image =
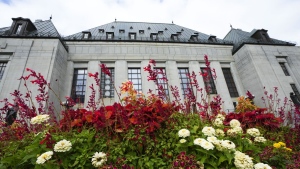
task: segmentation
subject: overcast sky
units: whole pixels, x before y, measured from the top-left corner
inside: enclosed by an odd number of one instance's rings
[[[215,35],[219,38],[223,39],[230,29],[230,24],[235,28],[239,28],[245,31],[249,32],[253,29],[259,29],[263,28],[268,30],[269,36],[273,38],[296,43],[300,46],[300,0],[0,0],[0,27],[5,27],[10,26],[12,22],[11,18],[18,17],[30,18],[33,22],[37,19],[48,20],[52,14],[52,21],[61,35],[65,36],[73,34],[108,23],[113,22],[115,18],[119,21],[147,22],[164,23],[169,23],[173,22],[178,25],[192,29],[210,35]]]

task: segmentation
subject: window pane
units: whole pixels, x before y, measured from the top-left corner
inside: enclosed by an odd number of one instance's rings
[[[211,71],[206,69],[207,68],[201,68],[201,72],[204,74],[206,74],[206,76],[202,76],[204,81],[206,90],[209,91],[210,94],[217,94],[217,91],[215,86],[213,77]]]
[[[85,68],[81,69],[74,69],[73,83],[72,88],[71,95],[73,100],[77,102],[83,103],[84,101],[86,87],[86,83],[87,69]]]
[[[231,73],[230,68],[222,68],[223,73],[225,78],[226,83],[231,97],[237,97],[239,96],[234,80]]]
[[[189,72],[188,68],[179,68],[178,70],[181,83],[181,86],[184,97],[186,97],[186,96],[188,89],[192,89],[192,88],[189,77],[188,76]]]
[[[114,96],[114,68],[108,68],[109,72],[110,72],[111,76],[106,75],[102,70],[101,75],[101,82],[100,80],[101,86],[101,96],[104,98],[113,98]]]

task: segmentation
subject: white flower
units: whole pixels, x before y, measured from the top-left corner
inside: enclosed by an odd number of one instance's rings
[[[236,150],[235,155],[234,159],[235,157],[234,163],[237,169],[253,169],[253,163],[252,158],[245,154],[239,151],[237,151]]]
[[[234,128],[227,130],[227,135],[232,136],[236,136],[238,134],[242,134],[243,133],[243,129],[240,127],[234,127]]]
[[[52,155],[53,155],[53,151],[49,151],[44,153],[38,157],[36,163],[38,164],[42,164],[46,161],[50,159],[51,159]]]
[[[216,117],[216,119],[221,119],[219,120],[223,121],[225,120],[225,116],[221,114],[218,114]]]
[[[216,129],[215,134],[217,135],[215,136],[221,137],[225,136],[225,135],[224,131],[220,129]]]
[[[215,119],[213,124],[215,124],[213,125],[219,127],[223,126],[223,123],[222,119],[218,118]]]
[[[219,141],[216,137],[212,136],[208,137],[207,136],[207,141],[208,141],[214,144],[217,144]]]
[[[255,137],[254,141],[257,142],[265,142],[267,140],[263,137]]]
[[[239,121],[235,119],[234,119],[230,121],[230,125],[232,128],[239,127],[241,126],[239,125],[241,125]]]
[[[221,140],[220,143],[223,148],[230,150],[235,149],[236,146],[235,145],[232,141],[228,140]]]
[[[194,144],[197,145],[201,146],[201,144],[203,141],[207,141],[205,139],[201,138],[197,138],[194,140]]]
[[[65,152],[69,151],[72,147],[72,146],[71,142],[64,139],[65,140],[62,140],[56,143],[54,147],[54,151],[57,152]]]
[[[40,124],[47,121],[47,119],[48,121],[50,117],[48,116],[50,115],[44,114],[42,115],[38,115],[32,118],[30,122],[32,124]]]
[[[180,139],[179,143],[180,142],[181,143],[185,143],[187,141],[184,139]]]
[[[262,163],[258,163],[254,165],[254,169],[272,169],[272,167],[271,167],[267,164]]]
[[[249,128],[251,129],[247,129],[247,134],[248,134],[253,137],[257,137],[260,136],[260,131],[258,129],[254,128]]]
[[[207,136],[214,136],[215,134],[215,129],[212,127],[204,127],[202,130],[203,134]]]
[[[92,165],[94,165],[96,167],[101,167],[107,160],[106,154],[102,152],[96,152],[93,156],[91,162],[92,160]]]
[[[208,150],[213,150],[214,149],[214,145],[211,143],[205,140],[203,140],[202,142],[201,140],[200,146],[205,149]]]
[[[186,129],[181,129],[181,131],[180,129],[178,133],[179,137],[183,137],[184,138],[190,136],[190,131]]]

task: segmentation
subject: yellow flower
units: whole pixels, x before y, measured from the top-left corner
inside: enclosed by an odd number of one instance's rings
[[[281,146],[286,147],[286,144],[282,142],[278,142]]]
[[[281,146],[281,144],[279,143],[275,143],[272,145],[276,148],[280,148]]]
[[[291,151],[293,150],[289,148],[285,148],[285,150],[290,151]]]

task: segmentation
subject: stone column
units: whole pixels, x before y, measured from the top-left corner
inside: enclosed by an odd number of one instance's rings
[[[205,85],[203,79],[203,78],[200,74],[199,72],[201,72],[200,65],[198,61],[189,61],[189,72],[191,75],[193,71],[195,72],[197,81],[198,81],[199,88],[202,88],[204,93],[205,90]],[[193,91],[194,93],[197,97],[197,102],[201,102],[201,93],[196,90],[196,88],[193,88]]]
[[[242,82],[239,77],[236,67],[235,62],[231,62],[230,65],[231,74],[232,74],[237,90],[239,94],[239,96],[244,95],[245,95],[246,92],[245,92]]]
[[[152,81],[148,81],[147,79],[149,78],[146,76],[149,76],[148,72],[144,71],[144,67],[145,67],[149,64],[149,60],[145,60],[141,61],[141,70],[142,84],[142,88],[143,94],[147,95],[147,94],[150,88],[153,92],[151,93],[155,93],[156,87],[155,88],[155,83]]]
[[[128,70],[127,61],[123,60],[117,60],[115,63],[115,86],[118,92],[120,93],[120,89],[119,88],[122,84],[122,82],[124,82],[128,80]],[[119,99],[117,94],[115,91],[115,101],[118,102],[119,102]]]
[[[178,88],[179,93],[181,101],[183,102],[183,95],[180,83],[180,79],[179,78],[177,65],[176,61],[166,61],[166,72],[168,80],[168,82],[170,86],[172,85],[173,87],[177,86]],[[175,99],[174,98],[172,94],[171,93],[171,88],[169,88],[170,95],[170,99],[171,101]]]
[[[99,96],[99,91],[98,93],[99,88],[96,84],[96,83],[93,77],[89,77],[87,74],[86,88],[85,97],[85,102],[84,107],[86,107],[88,103],[89,97],[90,95],[91,97],[92,91],[90,88],[90,87],[93,83],[94,88],[96,92],[95,100],[97,103]],[[99,73],[99,77],[100,79],[100,74],[101,70],[99,66],[100,61],[89,61],[88,64],[87,73],[93,73],[93,74],[97,72]]]
[[[234,108],[233,103],[231,99],[225,79],[223,73],[220,63],[216,61],[212,61],[211,63],[211,67],[215,69],[217,77],[215,83],[217,91],[217,92],[220,96],[224,102],[222,108],[223,106],[223,111],[227,112],[227,110],[233,110]]]

